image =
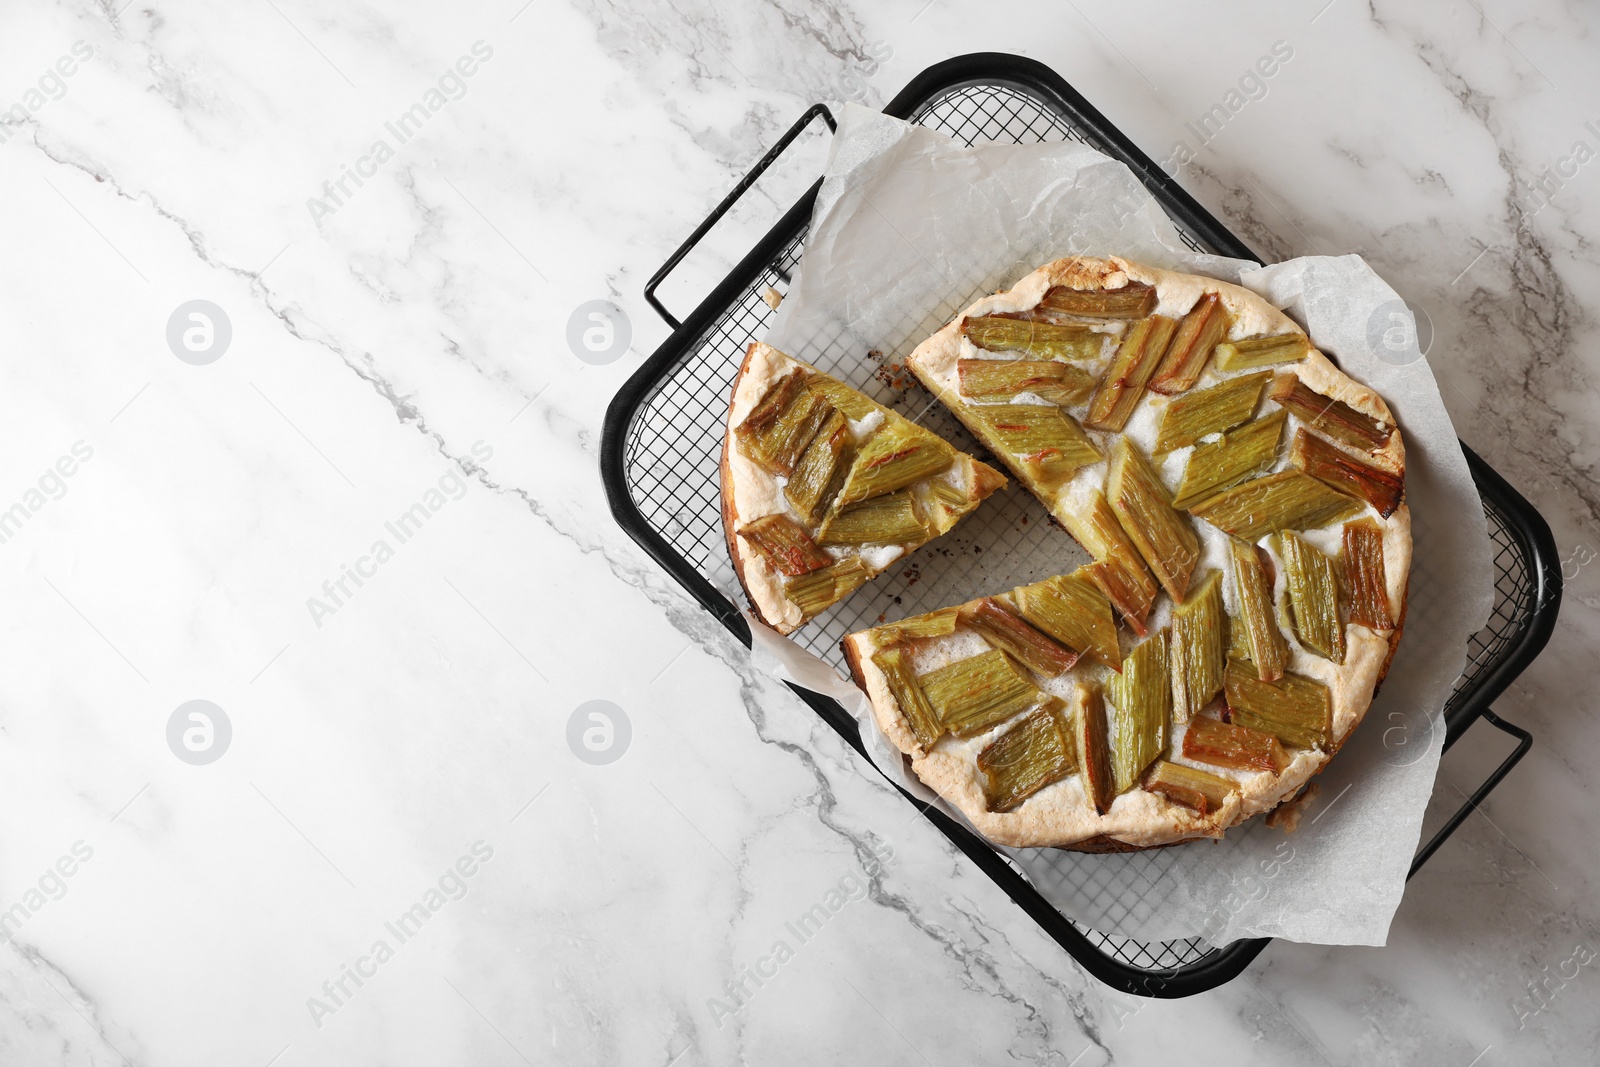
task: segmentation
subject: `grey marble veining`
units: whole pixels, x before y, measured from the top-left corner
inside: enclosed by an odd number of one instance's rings
[[[1144,9],[1010,3],[481,3],[462,8],[24,3],[0,15],[0,187],[6,195],[0,477],[0,574],[8,662],[0,711],[0,1043],[7,1064],[1026,1062],[1086,1067],[1115,1062],[1506,1064],[1582,1061],[1596,1045],[1597,866],[1586,821],[1600,742],[1590,721],[1600,548],[1595,388],[1600,120],[1591,11],[1568,5],[1323,4]],[[666,332],[639,296],[644,280],[765,148],[815,99],[881,104],[933,61],[990,48],[1049,62],[1264,256],[1359,251],[1427,317],[1433,361],[1461,435],[1539,507],[1554,529],[1568,578],[1562,623],[1545,654],[1496,706],[1537,736],[1532,754],[1412,883],[1383,950],[1274,944],[1237,982],[1193,1000],[1155,1003],[1113,993],[1085,974],[790,693],[773,683],[611,523],[595,470],[604,404]],[[668,286],[669,304],[686,309],[811,180],[826,142],[811,136]],[[574,308],[605,298],[631,317],[631,350],[606,366],[580,362],[565,341]],[[223,309],[233,339],[212,364],[180,361],[166,336],[174,309],[196,299]],[[588,764],[569,746],[569,718],[592,699],[623,709],[632,740],[615,763]],[[168,737],[175,708],[199,698],[224,709],[233,733],[222,758],[197,766]],[[1473,733],[1446,757],[1434,803],[1440,819],[1503,755],[1503,742]]]

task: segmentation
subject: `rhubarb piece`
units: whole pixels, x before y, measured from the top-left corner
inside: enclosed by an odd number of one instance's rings
[[[744,454],[759,466],[773,474],[789,475],[818,431],[828,420],[834,409],[828,400],[806,388],[808,374],[797,369],[774,384],[735,430]]]
[[[1345,452],[1317,436],[1302,429],[1296,432],[1291,450],[1291,461],[1295,467],[1340,491],[1363,499],[1387,519],[1400,504],[1404,488],[1403,476],[1369,464]]]
[[[1144,781],[1144,789],[1159,794],[1173,802],[1190,808],[1202,815],[1212,814],[1221,808],[1229,796],[1237,791],[1238,787],[1233,781],[1201,770],[1164,760],[1158,760]]]
[[[1131,281],[1122,288],[1081,290],[1058,285],[1047,291],[1038,308],[1040,310],[1095,319],[1118,320],[1141,319],[1151,314],[1159,301],[1154,286]]]
[[[738,535],[748,541],[775,570],[788,577],[795,577],[817,571],[834,563],[833,558],[819,548],[809,531],[787,515],[779,513],[763,517],[746,524],[737,530]]]
[[[1078,404],[1089,396],[1094,387],[1094,379],[1081,369],[1056,360],[1013,360],[963,359],[958,361],[959,391],[962,396],[983,400],[1010,400],[1023,393],[1029,393],[1061,406]]]
[[[979,753],[976,762],[984,777],[984,792],[987,809],[992,812],[1012,811],[1039,790],[1070,775],[1075,768],[1074,751],[1069,739],[1069,726],[1061,710],[1061,702],[1055,698],[1000,735]]]
[[[1309,340],[1305,335],[1295,332],[1273,335],[1260,335],[1229,342],[1220,342],[1215,349],[1215,361],[1218,370],[1224,372],[1245,370],[1299,360],[1308,355],[1311,349]]]
[[[1110,601],[1081,568],[1072,575],[1058,576],[1013,590],[1012,596],[1024,618],[1044,632],[1072,649],[1090,655],[1113,670],[1120,670],[1122,660]]]
[[[903,649],[895,647],[881,650],[872,656],[873,663],[883,672],[887,684],[918,742],[925,751],[929,751],[944,731],[932,707],[912,671],[908,657]]]
[[[784,488],[785,495],[790,504],[806,524],[815,525],[829,508],[848,474],[852,440],[844,414],[834,409],[815,436],[795,467]]]
[[[1228,646],[1227,657],[1232,658],[1240,658],[1246,661],[1250,661],[1250,639],[1247,629],[1241,620],[1235,616],[1230,615],[1228,626]]]
[[[1004,316],[967,317],[961,330],[976,347],[996,352],[1017,351],[1042,360],[1061,358],[1083,361],[1099,357],[1106,335],[1092,331],[1085,325],[1056,323],[1042,320]]]
[[[1383,550],[1383,534],[1374,519],[1366,518],[1346,525],[1343,531],[1343,551],[1344,573],[1350,599],[1349,620],[1377,631],[1393,631],[1395,622],[1390,611]]]
[[[821,396],[846,415],[847,419],[859,421],[879,411],[878,406],[863,394],[831,376],[819,372],[812,374],[806,385],[807,389]]]
[[[1225,664],[1227,620],[1224,604],[1221,571],[1212,571],[1190,590],[1186,598],[1173,608],[1170,651],[1175,722],[1189,722],[1222,690]]]
[[[1287,414],[1280,410],[1225,433],[1216,441],[1197,445],[1190,456],[1174,501],[1174,507],[1189,508],[1254,474],[1264,473],[1275,463]]]
[[[995,598],[988,596],[960,610],[959,621],[982,635],[990,645],[1008,652],[1023,664],[1042,675],[1053,676],[1062,674],[1071,669],[1079,656],[1020,617]]]
[[[1336,664],[1343,664],[1345,655],[1344,632],[1338,609],[1338,583],[1333,560],[1292,531],[1285,531],[1280,536],[1280,555],[1283,561],[1294,630],[1301,645]]]
[[[900,490],[922,479],[949,469],[956,456],[955,450],[946,443],[912,424],[902,421],[891,421],[874,432],[858,451],[838,501],[839,506],[846,506]]]
[[[758,433],[773,426],[801,393],[807,389],[809,376],[804,369],[795,369],[770,385],[767,390],[735,430],[741,435]]]
[[[1184,758],[1217,766],[1244,771],[1262,771],[1279,774],[1291,760],[1279,741],[1271,734],[1207,717],[1197,717],[1187,725],[1182,745]]]
[[[1109,559],[1088,564],[1080,570],[1085,574],[1116,608],[1132,631],[1140,637],[1148,635],[1148,616],[1160,587],[1142,566],[1136,571],[1128,569],[1123,562]]]
[[[1392,432],[1392,428],[1340,401],[1329,398],[1313,390],[1292,373],[1279,373],[1268,391],[1269,397],[1307,424],[1310,428],[1337,441],[1368,452],[1375,451],[1385,445]]]
[[[874,628],[872,632],[877,645],[885,647],[903,642],[950,635],[955,631],[958,619],[958,608],[948,608]]]
[[[1112,749],[1112,762],[1116,793],[1120,794],[1134,787],[1145,770],[1167,747],[1172,700],[1168,655],[1168,635],[1164,629],[1136,647],[1123,663],[1120,675],[1113,676],[1106,684],[1106,694],[1115,707],[1116,733]]]
[[[1213,349],[1225,336],[1232,322],[1217,293],[1203,294],[1182,320],[1150,384],[1152,391],[1167,395],[1174,395],[1186,392],[1197,382]]]
[[[957,661],[920,677],[918,681],[943,726],[959,738],[966,739],[977,735],[1039,702],[1044,696],[1024,669],[1002,650],[996,649],[977,656]]]
[[[1236,600],[1240,611],[1240,620],[1248,642],[1249,658],[1262,681],[1274,681],[1282,677],[1288,664],[1289,648],[1277,624],[1273,593],[1273,581],[1266,570],[1270,562],[1256,545],[1235,541],[1230,546],[1234,571]]]
[[[920,543],[930,538],[932,534],[919,510],[913,493],[909,489],[872,498],[836,511],[824,520],[817,536],[817,542],[822,545],[906,544]]]
[[[1005,484],[1005,478],[997,471],[963,453],[957,453],[955,461],[946,471],[916,484],[913,488],[925,518],[936,536],[946,532],[994,491]]]
[[[1148,632],[1145,623],[1159,588],[1102,492],[1094,491],[1085,508],[1076,508],[1060,516],[1070,533],[1097,560],[1083,571],[1104,593],[1138,635],[1143,636]]]
[[[1365,508],[1362,502],[1337,491],[1297,470],[1288,469],[1237,485],[1191,507],[1191,513],[1223,531],[1250,542],[1282,529],[1314,529],[1355,516]]]
[[[1310,678],[1288,672],[1276,681],[1261,681],[1251,665],[1231,658],[1226,671],[1225,692],[1233,724],[1270,734],[1286,745],[1299,748],[1327,747],[1331,734],[1331,694],[1326,686]]]
[[[1112,771],[1107,722],[1101,695],[1096,691],[1087,687],[1079,687],[1077,704],[1072,723],[1077,767],[1081,775],[1084,792],[1098,814],[1106,814],[1115,796],[1115,782]]]
[[[1114,445],[1105,492],[1111,506],[1129,537],[1162,586],[1174,600],[1182,600],[1200,555],[1199,539],[1188,516],[1173,509],[1169,494],[1141,452],[1124,437],[1119,437]]]
[[[1130,328],[1104,374],[1091,401],[1085,424],[1095,429],[1119,432],[1123,430],[1163,355],[1177,327],[1176,320],[1157,315],[1141,319]]]
[[[928,496],[940,503],[953,508],[960,508],[972,502],[970,494],[967,490],[952,484],[944,478],[931,478],[927,484]]]
[[[980,437],[996,451],[1017,461],[1026,473],[1048,490],[1059,486],[1082,467],[1098,461],[1101,454],[1076,421],[1057,407],[1020,404],[986,404],[966,407],[965,411],[978,425]]]
[[[1209,388],[1179,397],[1170,402],[1163,413],[1154,451],[1159,455],[1197,443],[1208,435],[1230,429],[1247,421],[1258,406],[1262,391],[1271,375],[1268,371],[1229,379]]]
[[[865,563],[858,557],[850,557],[824,568],[790,580],[784,587],[784,595],[798,606],[806,619],[812,618],[859,588],[872,576]]]
[[[942,477],[934,477],[912,488],[920,508],[934,530],[941,533],[951,528],[960,517],[967,512],[974,503],[965,491],[951,484]],[[958,464],[965,457],[958,457]]]

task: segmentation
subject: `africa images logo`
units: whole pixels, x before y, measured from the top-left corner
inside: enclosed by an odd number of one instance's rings
[[[364,180],[375,177],[380,167],[393,159],[398,148],[414,138],[428,121],[452,102],[462,99],[468,92],[467,80],[477,74],[481,63],[487,63],[494,54],[494,49],[481,39],[472,44],[469,55],[462,55],[437,78],[436,85],[426,89],[419,100],[392,120],[384,124],[384,130],[395,140],[393,145],[387,137],[380,136],[353,165],[341,165],[341,174],[322,183],[322,197],[310,197],[305,201],[313,223],[334,214],[347,203],[364,184]]]

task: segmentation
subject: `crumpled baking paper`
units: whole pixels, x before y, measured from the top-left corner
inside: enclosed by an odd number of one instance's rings
[[[964,145],[936,132],[851,105],[839,123],[799,269],[766,340],[779,349],[812,362],[842,337],[897,361],[979,295],[1007,287],[1042,263],[1066,254],[1119,255],[1151,265],[1236,281],[1291,314],[1344,370],[1384,395],[1404,432],[1415,545],[1404,636],[1390,672],[1364,721],[1316,782],[1297,831],[1289,835],[1254,819],[1217,842],[1199,841],[1138,854],[1088,855],[1050,849],[1005,849],[1041,893],[1069,917],[1097,930],[1152,941],[1199,937],[1214,945],[1257,935],[1324,944],[1383,944],[1404,885],[1443,748],[1442,711],[1464,666],[1468,638],[1486,623],[1493,599],[1492,554],[1480,500],[1404,301],[1358,256],[1308,257],[1268,266],[1194,252],[1127,166],[1072,142]],[[858,717],[872,759],[885,774],[925,800],[935,800],[876,727],[860,690],[817,656],[757,624],[756,660],[773,673],[835,697]]]

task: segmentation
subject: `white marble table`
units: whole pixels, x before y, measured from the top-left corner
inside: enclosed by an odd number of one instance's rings
[[[1145,11],[1037,3],[492,3],[376,6],[102,1],[12,4],[0,18],[0,186],[9,210],[0,267],[0,592],[5,599],[0,749],[0,1060],[6,1064],[1047,1063],[1171,1062],[1513,1064],[1582,1061],[1600,1040],[1592,786],[1600,739],[1592,720],[1600,541],[1596,380],[1600,17],[1568,5],[1333,3]],[[932,61],[983,48],[1020,52],[1051,63],[1157,159],[1174,158],[1193,194],[1267,255],[1360,251],[1432,319],[1434,359],[1461,434],[1544,511],[1570,564],[1562,627],[1499,709],[1537,734],[1534,752],[1414,881],[1383,950],[1274,945],[1234,984],[1185,1002],[1143,1002],[1097,985],[791,695],[753,672],[741,650],[611,524],[595,469],[606,400],[667,333],[639,296],[650,271],[812,100],[881,102]],[[684,309],[815,175],[823,143],[811,138],[666,292]],[[631,316],[631,348],[606,366],[580,362],[565,342],[572,311],[608,298]],[[592,766],[568,747],[568,718],[591,699],[623,708],[632,732],[622,759]],[[1504,752],[1504,741],[1472,736],[1447,757],[1435,803],[1450,806]],[[199,299],[231,327],[227,347],[183,306]],[[1273,48],[1289,52],[1269,80],[1239,81]],[[789,926],[819,902],[829,917],[796,937]],[[1229,117],[1196,137],[1200,119],[1221,102]]]

